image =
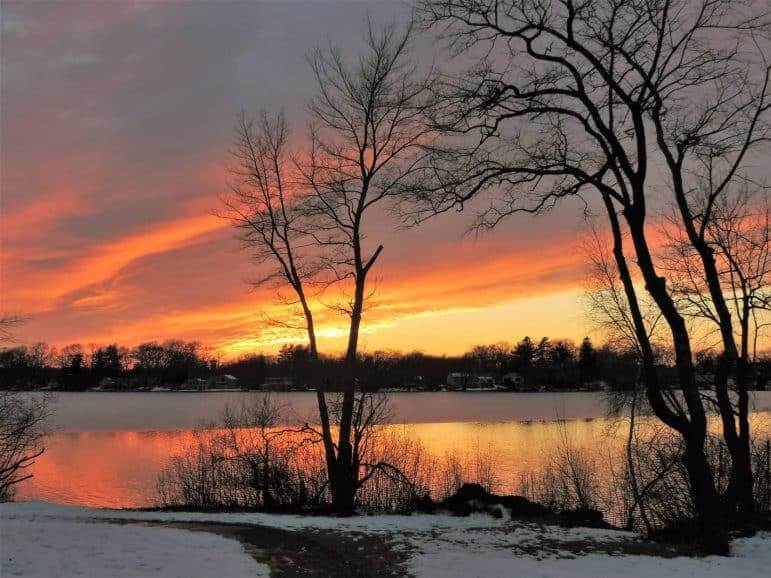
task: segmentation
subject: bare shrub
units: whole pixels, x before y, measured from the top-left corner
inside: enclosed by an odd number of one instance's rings
[[[376,433],[377,441],[370,450],[370,456],[377,456],[377,467],[368,468],[364,474],[357,496],[357,509],[375,511],[408,512],[414,510],[417,501],[430,494],[435,462],[419,441],[414,438],[406,428],[398,431],[391,427],[381,427]]]
[[[472,483],[480,485],[484,490],[490,493],[494,493],[500,488],[500,482],[497,472],[498,466],[495,454],[491,448],[482,449],[478,446],[467,452],[463,453],[456,450],[445,454],[442,458],[434,461],[433,474],[431,480],[432,496],[439,500],[446,498],[458,492],[463,485]]]
[[[236,407],[227,406],[220,422],[195,431],[192,447],[185,453],[174,457],[159,477],[157,488],[159,502],[164,506],[190,506],[208,509],[224,508],[233,509],[293,509],[323,504],[326,485],[323,458],[303,434],[295,430],[280,428],[284,408],[274,402],[270,396],[258,396]]]
[[[754,488],[757,511],[761,513],[767,513],[771,512],[771,439],[766,438],[765,440],[755,441],[752,446],[752,460],[754,472]]]
[[[28,469],[44,451],[43,440],[47,432],[46,422],[50,414],[50,397],[35,395],[31,396],[10,392],[0,392],[0,502],[12,500],[16,485],[32,477]]]
[[[238,407],[227,407],[219,421],[194,431],[194,441],[185,453],[174,457],[159,477],[157,484],[158,502],[165,507],[191,507],[207,509],[242,509],[297,510],[311,508],[328,508],[331,504],[328,474],[320,432],[312,425],[293,427],[285,426],[285,408],[275,403],[270,396],[258,396]],[[358,406],[361,413],[354,423],[354,442],[360,457],[356,508],[365,511],[411,511],[418,499],[430,493],[433,465],[423,446],[407,433],[382,425],[388,413],[386,397],[363,400]],[[333,415],[338,405],[331,403]]]
[[[552,454],[546,461],[546,465],[541,471],[531,472],[521,477],[518,490],[520,494],[530,500],[541,504],[553,511],[558,512],[578,509],[582,510],[597,509],[602,502],[599,469],[594,456],[595,452],[576,446],[570,439],[564,422],[560,422],[558,433],[558,441]]]

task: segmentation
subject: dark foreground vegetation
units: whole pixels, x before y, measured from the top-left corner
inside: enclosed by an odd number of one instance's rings
[[[367,407],[378,408],[360,429],[356,441],[361,450],[354,502],[357,513],[450,513],[461,516],[476,512],[559,525],[636,530],[649,538],[670,543],[699,544],[696,511],[683,458],[684,447],[675,435],[654,423],[630,427],[628,419],[619,420],[617,435],[630,436],[622,451],[614,452],[576,446],[562,429],[561,438],[542,469],[526,473],[518,480],[502,480],[494,454],[481,451],[432,456],[406,430],[382,427],[382,419],[387,413],[387,397],[383,394],[368,394]],[[196,432],[196,444],[174,458],[157,482],[158,500],[162,508],[237,511],[252,510],[272,512],[315,514],[334,513],[320,432],[311,426],[280,427],[282,407],[262,395],[249,404],[228,408],[221,419]],[[752,459],[757,516],[739,530],[745,533],[769,526],[771,511],[771,442],[767,439],[753,443]],[[730,482],[730,457],[720,436],[710,436],[707,454],[714,471],[719,472],[718,486],[723,492]],[[503,483],[517,488],[517,495],[495,495]]]

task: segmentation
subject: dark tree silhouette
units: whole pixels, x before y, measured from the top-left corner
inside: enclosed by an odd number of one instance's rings
[[[422,144],[430,133],[422,119],[426,109],[430,76],[421,75],[408,58],[413,29],[411,24],[401,32],[394,24],[378,30],[368,20],[363,53],[353,65],[347,63],[339,49],[333,46],[315,51],[310,59],[317,85],[317,94],[312,103],[311,153],[308,162],[300,165],[303,185],[310,191],[302,204],[316,245],[324,249],[324,261],[331,283],[340,284],[345,294],[344,302],[334,307],[349,318],[349,326],[342,400],[340,404],[337,442],[333,441],[328,409],[323,393],[319,393],[319,409],[334,510],[352,512],[360,478],[361,455],[356,421],[368,413],[372,402],[356,396],[356,380],[360,329],[367,298],[372,294],[367,290],[370,274],[384,247],[367,242],[365,231],[367,220],[376,208],[399,193],[404,183],[418,175],[425,153]]]
[[[311,149],[306,159],[293,159],[287,154],[287,128],[283,118],[262,115],[257,124],[243,119],[239,128],[232,194],[223,200],[245,246],[254,252],[257,261],[273,265],[264,279],[292,289],[288,303],[300,306],[308,337],[310,357],[319,360],[314,320],[308,297],[308,287],[318,282],[324,289],[336,284],[345,293],[345,302],[334,307],[350,319],[341,400],[329,404],[323,383],[316,383],[321,437],[325,452],[333,509],[344,514],[353,511],[357,489],[372,475],[372,466],[361,462],[371,428],[382,418],[382,402],[357,389],[358,342],[368,291],[368,278],[384,247],[369,245],[364,233],[369,214],[399,192],[403,182],[413,178],[426,154],[421,142],[430,134],[422,120],[426,107],[429,77],[420,75],[408,59],[413,26],[400,31],[394,25],[378,30],[368,21],[364,51],[354,65],[347,63],[336,46],[315,50],[310,59],[318,90],[312,104]]]
[[[46,420],[51,410],[47,398],[39,396],[28,398],[14,392],[2,391],[0,395],[0,503],[12,498],[14,489],[17,484],[33,476],[26,471],[44,451],[42,444],[46,431]],[[19,322],[14,318],[2,317],[0,321],[0,342],[8,341],[12,337],[11,328]]]
[[[488,193],[493,197],[491,207],[480,215],[476,226],[489,229],[514,212],[543,212],[563,198],[596,192],[605,209],[613,236],[613,253],[641,347],[647,398],[656,416],[684,437],[686,462],[705,547],[714,552],[727,553],[727,537],[721,501],[704,450],[707,427],[706,412],[695,381],[691,338],[684,318],[654,256],[645,226],[652,197],[651,160],[660,158],[680,217],[679,222],[697,253],[718,315],[726,368],[738,361],[728,307],[720,291],[713,251],[704,240],[705,225],[716,202],[741,173],[749,151],[767,140],[769,66],[763,56],[763,43],[768,41],[768,20],[748,3],[721,0],[611,0],[601,3],[585,0],[425,0],[420,6],[427,25],[441,31],[455,51],[484,55],[476,67],[448,76],[432,118],[448,137],[435,147],[430,171],[435,186],[413,188],[412,197],[422,202],[412,218],[419,220]],[[640,277],[671,333],[683,402],[674,403],[664,393],[624,249],[625,231],[632,246]],[[723,373],[715,382],[724,432],[741,485],[746,485],[750,470],[733,441],[738,435]],[[713,183],[705,202],[694,199],[694,174]]]
[[[702,194],[702,202],[711,204],[710,208],[703,207],[699,238],[707,246],[719,289],[710,287],[710,275],[703,275],[703,252],[693,243],[688,232],[676,227],[664,227],[669,242],[663,266],[670,275],[675,296],[684,315],[706,322],[709,331],[718,335],[724,347],[713,370],[716,382],[715,397],[710,401],[719,409],[723,419],[726,442],[735,464],[726,497],[729,509],[736,503],[743,518],[753,515],[754,506],[749,413],[749,389],[752,384],[752,364],[755,360],[757,341],[762,330],[771,323],[771,245],[769,235],[769,207],[764,188],[755,189],[752,183],[745,183],[736,190],[729,190],[715,197],[710,191]],[[723,328],[726,323],[730,324],[731,339],[739,343],[726,345],[727,341]],[[736,401],[727,395],[732,388],[736,393]],[[728,308],[733,315],[721,314],[721,308]],[[719,290],[721,303],[715,299],[715,292]],[[733,425],[735,411],[738,430]],[[731,373],[735,379],[729,383]],[[732,348],[738,348],[735,356]],[[710,188],[710,179],[705,186]]]

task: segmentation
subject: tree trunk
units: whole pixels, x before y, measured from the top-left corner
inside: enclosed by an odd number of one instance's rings
[[[724,517],[720,498],[715,488],[711,468],[705,456],[703,439],[697,438],[686,438],[686,449],[683,459],[689,475],[694,503],[696,511],[700,542],[708,554],[717,555],[729,555],[728,535],[724,522]]]
[[[659,381],[650,371],[646,371],[646,383],[647,397],[656,416],[681,434],[686,444],[685,463],[688,472],[700,534],[701,543],[710,554],[728,554],[728,536],[722,520],[721,504],[712,472],[705,454],[705,445],[707,426],[706,414],[701,397],[696,386],[690,341],[686,325],[667,290],[665,280],[657,275],[644,232],[644,208],[632,205],[624,209],[624,216],[628,224],[638,263],[646,288],[662,313],[671,331],[675,352],[675,360],[680,385],[688,412],[688,418],[672,411],[664,401]],[[624,284],[633,287],[627,268]]]
[[[736,343],[731,315],[724,294],[713,250],[697,230],[689,208],[682,183],[679,179],[675,179],[674,185],[675,195],[686,232],[692,245],[700,257],[710,297],[718,319],[718,323],[723,345],[723,352],[715,378],[715,390],[717,403],[723,428],[723,436],[732,460],[731,480],[725,498],[726,512],[733,516],[739,511],[739,517],[754,510],[754,500],[752,490],[752,472],[749,457],[749,422],[742,423],[742,415],[748,413],[748,397],[743,366]],[[736,383],[738,398],[739,429],[745,431],[746,437],[741,431],[737,432],[734,407],[731,401],[728,388],[728,379],[733,369],[737,370]]]
[[[746,291],[743,290],[743,313],[741,321],[741,351],[737,368],[737,399],[740,451],[743,462],[740,467],[735,469],[741,473],[737,482],[737,488],[738,516],[741,521],[748,520],[754,516],[756,508],[754,492],[754,475],[752,470],[751,447],[751,439],[749,419],[749,384],[750,374],[749,351],[749,328],[750,306]]]
[[[332,510],[340,514],[353,514],[355,503],[355,497],[358,490],[358,456],[354,456],[352,436],[355,399],[358,339],[363,307],[365,274],[360,271],[357,275],[349,334],[349,338],[344,367],[343,400],[341,406],[337,450],[337,454],[334,466],[334,475],[330,477],[330,486],[332,497]]]

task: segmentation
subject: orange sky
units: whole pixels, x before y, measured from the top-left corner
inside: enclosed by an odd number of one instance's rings
[[[282,108],[299,132],[306,119],[304,110],[314,82],[305,62],[307,52],[333,34],[346,50],[356,51],[360,38],[349,31],[359,27],[367,12],[386,21],[404,15],[401,3],[229,3],[226,10],[207,2],[108,2],[3,2],[1,45],[0,184],[2,292],[0,310],[27,317],[17,336],[20,342],[47,341],[55,345],[120,342],[129,346],[145,340],[197,339],[228,357],[256,351],[270,352],[302,335],[269,324],[286,313],[270,291],[252,291],[248,282],[260,273],[240,250],[226,222],[212,215],[226,186],[225,164],[238,112]],[[494,234],[478,239],[463,236],[472,214],[451,214],[416,230],[400,231],[385,210],[373,215],[366,232],[386,247],[374,277],[377,304],[365,315],[364,348],[418,349],[436,353],[458,353],[477,343],[518,340],[526,334],[581,338],[588,330],[580,300],[583,266],[575,241],[585,233],[575,206],[544,219],[515,219]],[[328,352],[342,350],[345,319],[317,301],[322,346]]]
[[[22,2],[4,2],[0,44],[0,240],[0,312],[27,317],[17,336],[21,342],[47,341],[55,345],[120,342],[126,345],[171,338],[196,339],[227,356],[272,351],[300,335],[273,326],[266,320],[284,315],[272,292],[250,290],[248,281],[260,273],[240,250],[226,222],[212,215],[226,186],[225,164],[238,112],[283,109],[298,131],[306,121],[305,112],[313,81],[306,64],[307,51],[332,36],[347,50],[357,50],[358,36],[350,34],[368,14],[386,20],[403,16],[403,3],[228,3],[226,10],[212,2]],[[475,344],[517,340],[525,335],[578,338],[593,332],[581,300],[585,264],[580,247],[587,234],[578,204],[566,204],[547,216],[510,218],[497,231],[477,239],[463,235],[472,213],[444,215],[417,229],[402,231],[385,210],[373,215],[366,230],[371,241],[386,246],[374,274],[377,305],[365,314],[364,348],[418,349],[434,353],[460,353]],[[325,351],[342,350],[345,320],[318,302],[321,344]],[[418,56],[430,54],[428,46],[418,46]]]
[[[270,289],[251,290],[247,281],[260,275],[238,247],[226,222],[210,214],[217,204],[216,194],[179,208],[179,213],[118,234],[107,234],[97,243],[76,242],[61,250],[51,241],[57,237],[58,224],[72,215],[92,216],[64,189],[3,214],[3,310],[22,313],[29,319],[19,331],[23,341],[46,340],[60,346],[70,342],[101,343],[116,341],[130,345],[144,340],[174,338],[199,339],[228,357],[256,351],[272,351],[284,343],[301,339],[303,334],[275,326],[267,320],[286,316],[286,310]],[[555,232],[524,219],[513,223],[514,234],[507,231],[478,239],[463,236],[464,219],[460,215],[438,220],[414,231],[395,231],[379,222],[373,228],[387,248],[372,280],[377,290],[372,308],[366,313],[363,345],[368,348],[420,349],[436,353],[458,353],[477,343],[518,339],[526,333],[579,337],[588,331],[579,302],[584,268],[575,243],[575,231]],[[346,320],[327,307],[335,298],[327,296],[315,300],[322,347],[336,351],[342,347]]]

